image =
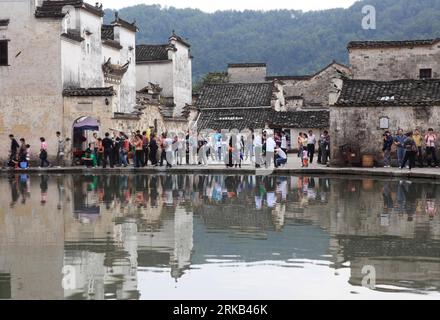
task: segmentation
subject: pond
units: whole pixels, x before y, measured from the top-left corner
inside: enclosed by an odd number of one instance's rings
[[[375,299],[440,298],[440,185],[431,182],[399,180],[293,176],[204,175],[22,175],[0,176],[0,299],[282,299]]]

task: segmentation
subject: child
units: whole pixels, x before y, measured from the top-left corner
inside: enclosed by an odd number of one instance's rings
[[[308,157],[308,150],[306,149],[305,148],[302,152],[302,167],[308,167],[309,158]]]

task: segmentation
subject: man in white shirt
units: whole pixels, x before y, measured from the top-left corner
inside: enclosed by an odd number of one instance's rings
[[[287,163],[287,156],[285,152],[280,148],[276,148],[275,150],[276,154],[275,167],[277,168]]]
[[[308,152],[308,156],[310,160],[310,164],[313,163],[313,160],[316,146],[317,140],[315,135],[314,135],[312,130],[309,131],[308,140],[307,144],[308,142],[307,148]]]
[[[266,141],[266,168],[271,167],[274,156],[276,145],[276,143],[273,137],[273,133],[268,133],[268,137]]]
[[[255,135],[254,140],[254,144],[255,164],[256,168],[260,168],[262,161],[262,149],[263,147],[262,138],[260,134],[261,133],[256,132]]]
[[[173,139],[171,138],[167,135],[167,137],[165,140],[165,148],[167,164],[167,167],[171,168],[173,163],[173,157],[174,159],[173,152]]]

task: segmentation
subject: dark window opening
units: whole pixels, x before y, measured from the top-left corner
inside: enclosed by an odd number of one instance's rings
[[[8,41],[3,41],[5,40],[1,41],[0,42],[0,66],[8,66]]]
[[[432,77],[432,69],[420,69],[420,79],[431,79]]]

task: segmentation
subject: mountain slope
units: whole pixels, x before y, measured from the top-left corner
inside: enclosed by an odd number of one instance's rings
[[[192,46],[194,79],[198,80],[206,72],[225,70],[227,62],[267,62],[269,74],[303,74],[312,73],[324,66],[334,59],[346,64],[348,58],[346,44],[353,40],[393,40],[416,39],[440,37],[440,0],[415,1],[411,0],[372,0],[357,2],[349,9],[335,9],[305,13],[291,10],[259,11],[219,11],[211,14],[193,9],[162,8],[156,5],[151,6],[141,5],[126,8],[119,11],[121,17],[129,21],[136,20],[139,27],[138,43],[165,43],[173,30],[190,42]],[[375,6],[377,13],[377,30],[362,30],[361,23],[363,17],[362,8],[366,4]],[[113,17],[113,12],[107,10],[105,19],[108,23]]]

